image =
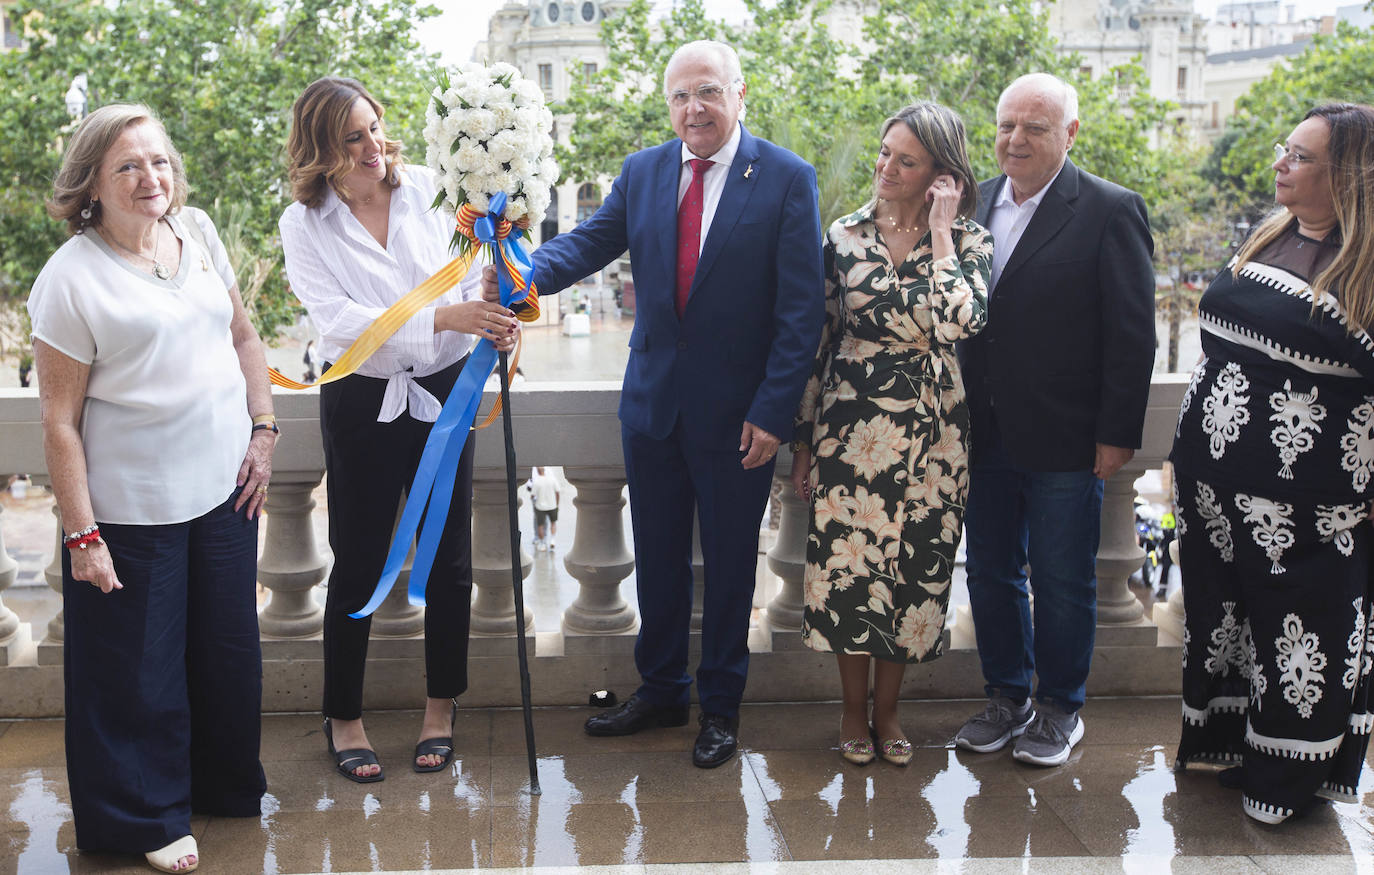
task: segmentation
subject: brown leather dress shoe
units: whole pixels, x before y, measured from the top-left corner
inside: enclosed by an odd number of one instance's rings
[[[736,752],[739,721],[738,717],[727,717],[723,715],[702,713],[699,717],[700,730],[693,749],[693,764],[700,768],[713,768],[721,765],[730,759]]]
[[[584,728],[588,735],[601,737],[630,735],[645,729],[684,726],[688,721],[688,706],[660,706],[649,703],[635,694],[618,707],[608,712],[596,714],[587,719]]]

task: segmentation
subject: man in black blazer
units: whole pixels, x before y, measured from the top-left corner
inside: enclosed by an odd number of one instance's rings
[[[988,328],[958,346],[971,413],[971,481],[966,514],[968,588],[989,704],[955,734],[958,746],[978,752],[994,752],[1016,737],[1014,758],[1037,765],[1060,765],[1083,735],[1082,708],[1097,624],[1095,564],[1104,480],[1114,475],[1140,445],[1155,348],[1153,246],[1144,203],[1140,195],[1078,169],[1067,157],[1078,131],[1077,96],[1072,86],[1048,74],[1030,74],[1014,81],[999,98],[996,156],[1003,175],[981,184],[977,221],[992,231],[995,242]],[[1034,579],[1034,617],[1028,599],[1027,564]],[[1032,674],[1038,676],[1034,705],[1030,702]]]

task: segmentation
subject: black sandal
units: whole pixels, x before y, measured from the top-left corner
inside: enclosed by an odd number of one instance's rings
[[[447,738],[439,737],[424,739],[417,743],[412,764],[414,771],[418,773],[431,773],[444,770],[452,760],[454,754],[453,739],[453,728],[456,724],[457,710],[456,698],[452,705],[450,734]],[[433,766],[421,766],[417,761],[421,756],[440,756],[443,761]]]
[[[336,768],[341,775],[357,783],[372,783],[382,781],[385,777],[382,771],[370,776],[363,776],[356,774],[355,769],[369,765],[380,765],[374,751],[366,748],[336,750],[333,742],[330,718],[325,717],[323,727],[328,744],[329,753],[335,757]]]

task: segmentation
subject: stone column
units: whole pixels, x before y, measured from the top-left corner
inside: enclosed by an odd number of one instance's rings
[[[781,581],[780,590],[767,607],[767,620],[769,627],[776,631],[797,632],[801,627],[804,602],[803,584],[804,580],[807,534],[809,522],[809,504],[797,498],[791,487],[790,476],[778,475],[774,480],[783,482],[780,495],[781,513],[776,540],[768,555],[768,567]]]
[[[1130,591],[1127,582],[1132,572],[1141,567],[1145,554],[1136,540],[1134,517],[1135,480],[1145,472],[1144,464],[1131,460],[1105,483],[1101,519],[1101,533],[1096,565],[1097,585],[1097,616],[1099,625],[1135,624],[1143,618],[1144,610],[1138,598]]]
[[[512,587],[507,482],[504,468],[479,468],[474,472],[473,525],[473,581],[475,593],[471,619],[471,634],[475,636],[512,636],[516,631],[514,596]],[[522,579],[527,579],[533,567],[533,559],[521,545],[519,561]],[[534,620],[527,592],[524,625],[527,635],[533,632]],[[528,479],[529,467],[517,470],[517,483]],[[517,491],[517,501],[523,501]]]
[[[8,665],[17,654],[10,652],[19,644],[29,644],[28,624],[21,623],[19,617],[0,600],[0,666]],[[0,525],[0,593],[12,586],[17,577],[18,564],[7,552],[4,542],[2,525]],[[0,507],[0,515],[3,515],[3,507]]]
[[[1179,542],[1176,537],[1169,545],[1170,554],[1175,567],[1180,569],[1181,584],[1168,598],[1164,604],[1155,604],[1153,610],[1153,620],[1159,631],[1158,640],[1159,644],[1171,643],[1181,645],[1183,641],[1186,618],[1184,603],[1184,589],[1187,581],[1182,579],[1179,561]]]
[[[692,611],[690,623],[690,630],[694,632],[701,632],[704,611],[704,581],[705,577],[703,552],[700,541],[700,519],[693,517],[692,567],[693,589]]]
[[[402,567],[391,590],[373,615],[370,630],[370,637],[402,638],[424,633],[424,607],[410,604],[408,600],[408,587],[415,555],[415,547],[413,539]],[[398,510],[398,519],[404,504],[404,497]]]
[[[634,557],[627,547],[624,535],[623,510],[626,504],[623,492],[627,481],[624,467],[569,467],[564,470],[567,481],[578,490],[572,501],[577,510],[575,535],[572,550],[564,557],[564,566],[579,583],[579,595],[563,614],[564,632],[587,634],[616,634],[634,629],[636,619],[635,611],[621,597],[619,587],[634,568]]]
[[[296,475],[279,473],[274,476],[267,496],[262,523],[265,527],[264,548],[258,563],[258,580],[271,593],[259,616],[259,625],[262,635],[277,638],[302,638],[321,632],[323,622],[323,609],[313,597],[313,588],[325,578],[327,561],[318,549],[312,521],[312,513],[316,506],[312,493],[321,483],[323,471]]]
[[[409,604],[408,597],[409,562],[413,561],[413,549],[405,570],[400,573],[392,590],[383,601],[373,616],[370,632],[370,637],[403,638],[423,634],[425,626],[425,607]]]
[[[62,659],[65,625],[64,609],[60,608],[48,624],[46,634],[39,646],[38,660],[40,664],[60,664]],[[64,530],[58,506],[54,501],[51,510],[55,520],[54,525],[53,550],[51,559],[44,569],[44,578],[48,586],[61,597],[63,590],[62,568],[61,564]],[[51,480],[45,475],[33,475],[31,479],[35,484],[47,487],[51,487]]]

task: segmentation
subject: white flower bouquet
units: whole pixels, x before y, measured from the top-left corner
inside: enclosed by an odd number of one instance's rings
[[[424,135],[427,144],[426,161],[436,175],[440,192],[433,205],[456,217],[465,205],[478,214],[487,214],[495,196],[505,194],[504,218],[513,223],[528,218],[527,223],[540,221],[550,202],[550,191],[560,172],[553,155],[552,114],[544,104],[543,91],[510,64],[498,63],[489,67],[469,62],[453,71],[440,69],[427,111]],[[461,254],[475,244],[471,238],[456,230],[452,247]]]

